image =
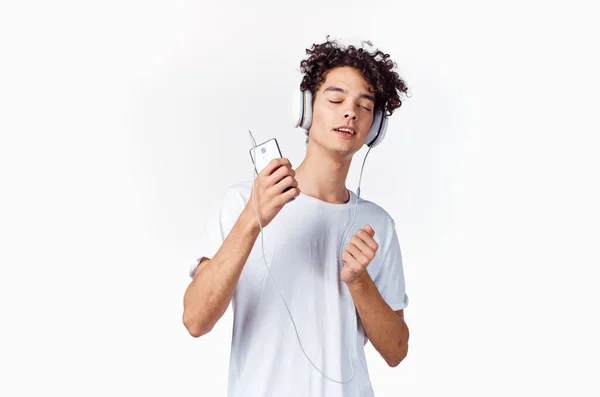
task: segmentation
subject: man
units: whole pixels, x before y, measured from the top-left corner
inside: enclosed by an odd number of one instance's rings
[[[220,210],[200,243],[201,258],[190,269],[191,283],[185,291],[183,321],[191,336],[198,337],[209,332],[233,302],[234,318],[228,396],[277,396],[330,397],[373,396],[363,347],[368,339],[390,367],[397,366],[407,355],[409,333],[402,311],[407,305],[401,253],[394,221],[384,209],[355,195],[345,184],[352,157],[364,145],[376,108],[389,114],[402,105],[398,93],[408,89],[393,69],[394,65],[382,51],[371,53],[351,46],[344,48],[329,40],[308,50],[309,58],[300,63],[304,75],[301,88],[314,94],[312,123],[307,135],[307,153],[301,164],[294,170],[287,159],[273,160],[256,178],[254,184],[256,205],[263,229],[264,245],[258,238],[261,232],[252,196],[252,181],[235,184],[226,191]],[[356,217],[347,241],[341,242],[358,199]]]

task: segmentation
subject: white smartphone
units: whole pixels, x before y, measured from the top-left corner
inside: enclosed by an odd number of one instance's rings
[[[274,138],[269,140],[256,146],[256,148],[251,148],[249,152],[257,175],[266,167],[271,160],[278,158],[282,158],[281,150],[276,139]],[[284,190],[284,192],[288,191],[292,187],[289,187]]]
[[[277,140],[273,138],[269,140],[256,146],[256,148],[250,148],[250,155],[254,165],[255,169],[257,175],[267,166],[270,161],[277,158],[281,158],[282,156]]]

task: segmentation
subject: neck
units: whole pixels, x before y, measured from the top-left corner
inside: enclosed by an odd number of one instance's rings
[[[301,192],[326,202],[339,204],[348,202],[350,198],[346,186],[346,180],[352,158],[351,155],[332,156],[330,152],[321,147],[310,142],[308,146],[306,155],[303,161],[295,170],[296,174],[295,178],[297,181]]]

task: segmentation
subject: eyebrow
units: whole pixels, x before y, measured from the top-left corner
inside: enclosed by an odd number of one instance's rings
[[[349,93],[345,90],[339,87],[334,86],[330,86],[323,91],[325,92],[329,91],[336,92],[340,92],[346,94],[348,94]],[[374,104],[375,102],[375,98],[372,96],[364,93],[359,96],[362,98],[364,98],[373,102]]]

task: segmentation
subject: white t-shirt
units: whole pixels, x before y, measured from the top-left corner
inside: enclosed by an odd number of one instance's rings
[[[353,355],[354,378],[347,384],[334,383],[322,376],[309,362],[302,351],[288,312],[267,271],[262,255],[260,234],[244,267],[232,299],[234,318],[229,372],[228,397],[268,397],[272,396],[333,397],[373,397],[364,351],[367,339],[359,317],[353,315],[354,305],[346,284],[339,278],[342,266],[339,256],[343,235],[352,217],[357,196],[350,190],[350,202],[343,204],[331,204],[301,193],[294,201],[287,203],[267,227],[263,229],[265,257],[275,283],[286,301],[297,328],[302,347],[312,362],[331,379],[344,382],[352,376],[350,361]],[[402,258],[394,221],[385,210],[373,203],[360,198],[356,212],[356,217],[344,243],[344,249],[353,233],[367,224],[372,225],[379,248],[367,270],[385,301],[394,310],[404,309],[408,303],[405,287]],[[192,278],[201,257],[213,258],[252,195],[252,181],[236,183],[227,190],[219,209],[206,229],[199,248],[199,258],[188,270]]]

